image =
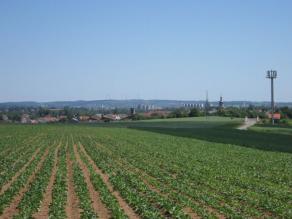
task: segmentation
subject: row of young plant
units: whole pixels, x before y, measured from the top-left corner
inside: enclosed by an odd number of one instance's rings
[[[163,155],[152,149],[154,149],[161,146],[168,150],[168,152],[180,152],[185,158],[186,154],[191,159],[184,163],[187,164],[195,159],[199,160],[197,156],[198,152],[203,155],[210,152],[213,158],[220,162],[220,171],[222,170],[238,172],[235,168],[239,166],[241,169],[240,173],[244,171],[248,180],[249,177],[255,183],[266,186],[270,184],[276,185],[286,188],[292,187],[292,176],[290,173],[290,168],[292,164],[290,153],[263,153],[265,152],[232,145],[213,143],[187,138],[182,138],[166,135],[162,135],[149,132],[144,132],[133,130],[124,130],[106,129],[104,130],[99,130],[98,134],[103,133],[97,136],[100,141],[105,143],[119,139],[133,146],[144,145],[140,149],[148,148],[153,153]],[[203,156],[200,160],[205,162],[209,165],[217,165],[211,160],[205,160]],[[223,130],[225,133],[216,133],[218,136],[219,141],[222,134],[226,133],[226,140],[228,137],[228,130]],[[270,164],[274,164],[269,168],[266,166]],[[197,152],[194,156],[190,152]],[[239,141],[242,136],[238,135]],[[114,134],[115,138],[110,137]],[[131,138],[126,137],[130,134]],[[235,174],[234,179],[238,178]],[[257,160],[253,158],[257,156]],[[234,156],[229,156],[231,154]]]
[[[201,202],[206,205],[216,209],[220,212],[224,212],[228,216],[233,217],[241,215],[250,214],[246,212],[239,212],[238,210],[241,206],[234,202],[230,204],[228,199],[224,196],[220,196],[220,192],[216,189],[210,187],[210,180],[213,176],[205,174],[208,171],[200,172],[200,165],[195,165],[191,168],[190,175],[187,174],[188,170],[187,167],[183,168],[176,163],[175,165],[171,164],[166,164],[167,160],[166,160],[159,156],[155,159],[154,157],[151,163],[146,165],[144,161],[137,162],[142,156],[146,156],[142,153],[128,159],[131,164],[135,166],[149,174],[154,178],[159,180],[161,185],[165,186],[166,185],[170,186],[171,189],[175,191],[184,191],[183,193],[194,200]],[[172,153],[172,163],[176,155]],[[176,179],[174,181],[172,175],[176,175]],[[249,210],[253,211],[253,208],[246,208]]]
[[[139,132],[132,133],[131,138],[126,137],[130,133],[126,133],[121,129],[99,129],[97,133],[98,141],[103,143],[109,148],[112,144],[111,150],[115,152],[115,148],[131,148],[132,150],[127,151],[122,155],[122,159],[137,158],[136,163],[147,168],[149,164],[143,160],[156,158],[156,163],[154,163],[148,172],[153,173],[152,168],[157,170],[157,174],[155,178],[160,179],[159,174],[165,176],[164,181],[173,181],[173,175],[178,175],[179,181],[177,184],[185,184],[189,189],[190,193],[199,193],[193,199],[197,199],[227,215],[238,215],[255,216],[269,214],[276,215],[289,216],[289,208],[291,197],[291,183],[289,169],[288,155],[282,154],[260,152],[230,145],[212,144],[205,142],[173,137],[169,139],[162,135],[152,134],[136,134]],[[265,156],[274,167],[268,169],[263,159]],[[256,157],[260,158],[257,162],[253,162],[252,157]],[[178,190],[181,188],[174,185],[174,189]],[[136,151],[140,152],[141,156],[137,156]],[[273,175],[275,175],[275,180],[271,180]],[[164,151],[159,151],[160,148],[164,148]],[[279,169],[283,170],[274,174]],[[169,160],[171,163],[164,163]],[[144,155],[149,155],[146,159]],[[222,156],[224,153],[227,157]],[[230,158],[229,154],[233,154]]]
[[[172,152],[172,154],[162,152],[161,155],[167,155],[165,156],[160,156],[147,165],[148,172],[152,174],[156,171],[156,177],[161,175],[171,177],[170,173],[174,171],[178,173],[183,169],[184,170],[183,174],[180,174],[177,181],[177,185],[185,185],[185,186],[189,194],[191,188],[190,185],[191,182],[196,183],[191,194],[196,193],[199,191],[207,191],[209,195],[214,194],[219,198],[218,201],[223,200],[227,207],[233,208],[238,214],[253,217],[263,216],[260,214],[271,214],[273,211],[276,215],[289,216],[284,214],[288,213],[289,205],[286,200],[289,199],[289,189],[285,189],[285,185],[272,184],[265,181],[261,183],[257,180],[248,176],[248,171],[240,166],[230,166],[230,163],[225,161],[229,158],[223,159],[208,153],[202,154],[201,159],[205,157],[208,158],[205,166],[199,165],[195,165],[187,166],[181,157]],[[132,157],[133,163],[143,169],[146,163],[140,159],[145,156],[145,152],[141,156],[137,155]],[[165,165],[168,156],[172,156],[172,163],[167,164],[162,168],[158,168],[161,164],[161,160]],[[214,179],[214,175],[220,177],[220,180]],[[220,174],[218,174],[218,167],[220,164]],[[170,180],[166,178],[165,182],[169,182]],[[160,174],[164,171],[167,174]],[[176,165],[172,165],[174,161]],[[235,180],[234,176],[238,176]],[[164,147],[162,144],[160,148]],[[222,147],[221,151],[225,149]]]
[[[67,169],[66,158],[68,143],[68,141],[66,141],[66,145],[62,144],[58,152],[58,160],[59,158],[55,181],[53,186],[52,195],[52,202],[49,207],[49,218],[61,219],[66,218],[66,213],[65,208],[67,200]]]
[[[97,166],[110,176],[111,182],[115,188],[119,191],[123,198],[128,202],[130,206],[134,209],[144,218],[163,218],[158,208],[154,207],[144,195],[142,195],[137,192],[137,188],[133,187],[129,187],[126,180],[125,181],[124,177],[119,174],[118,170],[115,169],[111,166],[107,165],[107,159],[102,157],[102,154],[99,154],[97,150],[96,152],[94,147],[88,143],[82,142],[85,144],[85,148],[88,154],[90,150],[90,155],[91,157],[94,161]],[[146,187],[145,184],[144,187]]]
[[[78,146],[78,152],[82,161],[87,167],[90,173],[90,178],[95,190],[99,192],[101,201],[102,201],[111,212],[112,217],[115,218],[124,219],[128,218],[125,214],[125,213],[121,208],[117,200],[104,182],[100,175],[95,172],[94,168],[89,161],[85,155],[80,149],[80,143]]]
[[[116,189],[120,192],[123,197],[142,217],[147,218],[162,218],[167,217],[188,218],[188,217],[177,204],[171,201],[157,193],[153,191],[136,175],[118,167],[118,166],[114,160],[99,151],[95,145],[87,139],[82,139],[87,142],[83,144],[85,144],[85,148],[95,162],[97,166],[105,172],[110,176],[110,180]]]
[[[200,184],[196,185],[195,182],[191,182],[196,186],[196,190],[191,193],[186,191],[183,184],[176,182],[179,180],[180,176],[177,177],[178,179],[174,180],[173,176],[163,168],[164,165],[160,163],[161,158],[156,159],[156,155],[152,156],[151,164],[147,162],[147,157],[145,160],[145,154],[143,153],[135,154],[135,156],[128,156],[115,150],[113,160],[118,160],[119,156],[128,162],[129,162],[128,166],[133,166],[136,168],[141,169],[141,173],[138,175],[142,175],[144,173],[151,174],[149,175],[153,177],[150,179],[157,179],[154,184],[158,189],[163,191],[170,196],[179,198],[174,194],[180,194],[180,197],[183,197],[184,203],[188,203],[188,206],[193,208],[193,210],[205,217],[213,217],[207,213],[206,210],[212,206],[219,211],[223,211],[226,215],[230,215],[234,217],[239,215],[236,210],[227,208],[223,208],[220,204],[221,199],[218,199],[217,194],[213,194],[207,187],[202,192],[199,188]],[[191,201],[187,202],[188,199],[201,202],[203,205],[195,205],[195,202],[192,203]],[[186,185],[188,189],[192,184],[188,183]],[[169,187],[172,183],[175,187]],[[109,144],[105,147],[111,148]],[[142,155],[144,155],[144,159],[141,159]],[[155,160],[159,160],[158,164]],[[205,206],[205,210],[201,208]],[[146,160],[146,162],[143,161]]]
[[[0,148],[0,158],[1,160],[6,158],[14,154],[14,153],[18,153],[18,151],[20,151],[26,148],[26,145],[24,140],[20,138],[20,140],[18,137],[14,138],[10,137],[5,137],[7,138],[2,137],[0,140],[1,147]]]
[[[10,180],[21,168],[27,164],[32,157],[33,155],[36,151],[38,147],[38,143],[35,143],[22,147],[21,146],[19,150],[17,146],[15,149],[13,145],[10,146],[16,150],[13,154],[12,152],[4,157],[0,159],[0,165],[1,169],[0,174],[0,188]]]
[[[121,159],[117,154],[113,154],[112,152],[101,145],[99,145],[98,149],[100,152],[105,154],[105,156],[109,156],[115,160],[120,169],[124,169],[130,173],[134,173],[139,176],[141,180],[146,181],[147,183],[155,188],[155,190],[158,190],[163,194],[169,199],[173,201],[182,208],[187,208],[185,209],[191,208],[195,214],[199,215],[204,218],[214,218],[217,216],[208,211],[209,206],[207,207],[202,204],[198,204],[198,201],[194,202],[189,196],[185,196],[185,194],[181,192],[183,191],[178,191],[171,189],[170,188],[168,184],[171,179],[164,183],[159,183],[159,181],[152,177],[151,177],[144,172],[129,163],[124,159]]]
[[[15,129],[13,133],[12,126],[10,129],[9,126],[5,126],[1,125],[0,128],[0,134],[1,132],[0,139],[0,158],[4,152],[8,149],[12,150],[10,146],[15,146],[19,144],[21,142],[23,142],[29,139],[30,139],[29,136],[24,134],[23,131],[24,130],[16,131]]]
[[[38,130],[26,129],[25,127],[17,126],[0,126],[0,134],[1,132],[0,139],[0,158],[2,159],[24,148],[29,144],[33,144],[33,142],[38,140],[40,136]]]
[[[125,136],[117,139],[117,134],[114,139],[107,139],[106,147],[109,147],[117,153],[121,153],[120,156],[130,161],[133,165],[137,166],[161,181],[162,184],[174,181],[172,175],[179,174],[176,185],[173,185],[176,190],[180,191],[182,185],[185,185],[187,193],[192,194],[201,194],[197,200],[205,200],[207,203],[228,215],[237,216],[235,215],[257,216],[267,213],[274,212],[276,215],[289,216],[289,202],[285,201],[291,197],[291,193],[287,188],[285,193],[280,189],[286,186],[269,183],[266,188],[269,192],[269,195],[262,189],[267,183],[265,180],[261,181],[255,179],[247,175],[247,170],[238,165],[233,166],[230,157],[223,158],[218,155],[225,149],[226,145],[216,145],[201,141],[193,142],[201,145],[198,151],[193,151],[194,157],[188,156],[188,153],[182,153],[184,147],[192,150],[198,146],[194,144],[192,148],[185,147],[182,142],[186,140],[180,139],[179,151],[174,147],[172,139],[167,140],[168,145],[163,144],[163,142],[159,142],[159,147],[155,146],[160,139],[153,141],[149,138],[145,142],[145,135],[142,143],[142,137],[136,135],[130,139]],[[232,152],[232,148],[228,147],[225,154]],[[214,152],[220,147],[221,152],[217,151],[214,157]],[[147,157],[153,162],[147,163]],[[253,153],[248,151],[244,151],[241,153]],[[201,160],[206,164],[202,166]],[[104,141],[100,137],[98,141]],[[234,179],[233,175],[239,177]],[[241,163],[246,163],[243,159]],[[188,162],[185,157],[189,158]],[[123,152],[119,152],[120,148]],[[236,158],[240,159],[240,155]],[[234,173],[230,172],[234,170]],[[216,179],[215,177],[221,177]]]
[[[112,158],[115,163],[119,166],[119,169],[123,169],[130,173],[135,175],[139,177],[141,181],[146,181],[148,186],[149,185],[151,184],[151,188],[154,184],[155,189],[151,189],[154,191],[154,194],[157,190],[166,197],[173,202],[182,209],[184,208],[187,209],[191,208],[195,214],[199,215],[204,218],[215,218],[214,214],[208,212],[207,208],[205,208],[195,202],[192,202],[189,197],[186,197],[182,195],[181,191],[177,192],[169,189],[167,190],[165,186],[167,185],[165,184],[159,186],[151,181],[153,178],[149,179],[145,179],[145,173],[139,171],[134,167],[123,159],[122,159],[115,154],[112,153],[107,149],[98,144],[98,147],[99,153],[104,153],[104,156],[107,156]],[[192,214],[192,212],[189,213]],[[93,143],[94,145],[94,140]]]
[[[69,156],[72,163],[73,173],[74,188],[79,200],[79,207],[81,210],[80,216],[82,219],[86,219],[91,218],[91,219],[98,218],[98,216],[94,211],[90,197],[88,188],[84,178],[83,172],[82,171],[78,165],[74,152],[73,146],[74,144],[74,140],[72,139],[69,144],[68,151],[69,149]]]
[[[28,191],[25,193],[20,202],[17,208],[18,208],[19,211],[17,215],[14,215],[14,218],[20,219],[27,218],[32,218],[32,215],[37,212],[40,207],[41,204],[44,197],[45,192],[51,176],[54,164],[55,163],[57,158],[55,154],[57,154],[58,147],[53,146],[48,150],[50,150],[43,163],[42,166],[35,176],[35,179],[30,183]]]
[[[14,133],[9,133],[12,135],[9,137],[3,137],[1,132],[0,139],[0,162],[1,166],[0,167],[1,169],[5,167],[5,163],[10,161],[10,159],[12,163],[16,161],[10,158],[15,157],[15,154],[20,154],[27,150],[28,149],[27,145],[34,145],[36,144],[34,143],[41,139],[39,139],[39,135],[37,135],[33,137],[27,137],[25,138],[21,136],[14,135]],[[34,141],[31,140],[34,139]]]
[[[14,197],[19,193],[20,189],[26,185],[29,178],[32,175],[45,153],[46,148],[44,144],[40,145],[40,150],[36,156],[35,157],[35,158],[19,176],[11,185],[0,197],[0,214],[2,214],[4,209],[8,206]]]

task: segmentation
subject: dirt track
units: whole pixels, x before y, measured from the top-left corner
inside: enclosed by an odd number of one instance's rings
[[[250,119],[246,119],[248,120],[243,123],[245,124],[243,124],[236,129],[242,130],[246,130],[257,123],[257,119],[249,118]]]

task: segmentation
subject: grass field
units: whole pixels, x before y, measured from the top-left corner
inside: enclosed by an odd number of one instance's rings
[[[130,122],[96,125],[41,125],[37,126],[11,125],[0,125],[0,218],[147,218],[292,218],[292,135],[275,131],[254,130],[242,131],[233,128],[241,121],[215,117],[211,118],[182,119]]]

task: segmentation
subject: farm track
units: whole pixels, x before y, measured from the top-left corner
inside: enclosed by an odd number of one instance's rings
[[[5,208],[1,217],[3,218],[1,219],[8,219],[12,218],[12,216],[18,213],[18,211],[17,207],[21,200],[24,195],[29,189],[30,184],[33,182],[37,173],[41,168],[43,163],[44,163],[45,159],[49,152],[49,151],[48,147],[45,152],[42,156],[35,170],[32,175],[28,178],[27,184],[21,189],[10,204],[9,207]]]
[[[44,195],[44,199],[43,199],[40,207],[38,212],[36,212],[33,216],[33,218],[40,219],[44,219],[49,218],[49,207],[52,201],[52,192],[56,176],[58,161],[58,154],[61,144],[62,143],[60,143],[55,150],[54,157],[54,164],[50,178],[49,183],[46,190]]]
[[[101,176],[102,179],[104,183],[105,183],[109,190],[114,196],[118,202],[120,206],[124,211],[125,213],[129,218],[130,219],[140,219],[140,216],[137,214],[135,212],[121,196],[119,192],[115,190],[114,189],[110,182],[109,177],[109,176],[101,171],[97,166],[92,159],[85,150],[82,144],[80,144],[80,148],[83,154],[85,155],[89,162],[93,167],[96,173]]]
[[[39,153],[40,149],[39,147],[33,154],[31,158],[17,173],[13,176],[9,182],[4,185],[3,186],[1,189],[0,195],[2,195],[14,182],[21,174],[27,167],[35,158],[38,153]]]
[[[120,167],[120,168],[124,168],[127,167],[127,170],[134,173],[138,175],[141,180],[153,191],[166,198],[171,198],[168,193],[163,192],[150,182],[148,179],[150,179],[153,181],[159,181],[159,180],[150,175],[143,170],[132,165],[132,164],[116,155],[113,154],[112,151],[106,148],[102,145],[96,142],[96,146],[100,147],[113,157],[116,162]],[[183,194],[187,197],[191,199],[190,201],[194,204],[198,206],[201,206],[207,209],[208,212],[213,215],[220,219],[224,219],[227,218],[216,209],[206,204],[193,199],[189,194]],[[202,218],[189,206],[183,208],[183,211],[192,218]],[[171,191],[182,194],[182,192],[172,188],[171,186],[164,184],[164,186],[167,186]]]
[[[67,195],[66,212],[67,218],[74,219],[79,219],[80,217],[80,211],[81,211],[79,207],[79,200],[76,193],[74,188],[73,173],[73,163],[70,157],[69,151],[67,149],[67,162],[66,160],[67,166],[67,186],[68,190]]]

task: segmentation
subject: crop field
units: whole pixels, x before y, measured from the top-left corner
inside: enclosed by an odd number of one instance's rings
[[[292,135],[275,132],[273,133],[255,130],[241,131],[233,128],[239,121],[235,120],[214,118],[206,121],[202,118],[197,120],[176,120],[144,122],[95,125],[0,125],[0,218],[147,218],[151,219],[162,218],[292,218]]]
[[[291,125],[289,120],[289,123],[287,125],[283,126],[278,126],[274,127],[271,125],[258,125],[251,128],[252,130],[260,132],[273,133],[283,134],[292,135],[292,123]]]

